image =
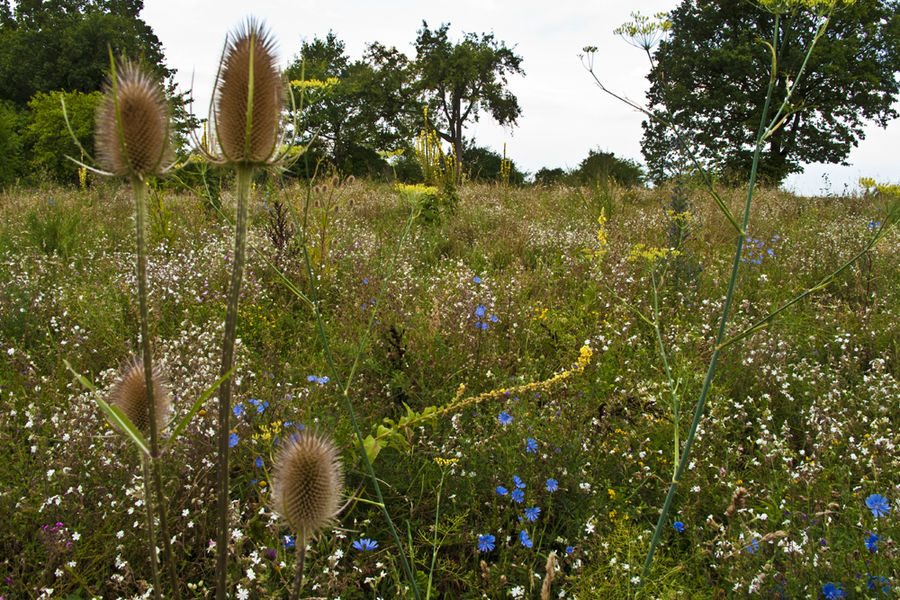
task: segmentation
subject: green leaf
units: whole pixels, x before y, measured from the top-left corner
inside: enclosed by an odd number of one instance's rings
[[[380,442],[378,442],[371,434],[364,439],[364,445],[365,451],[368,457],[370,462],[374,462],[377,456],[384,447]]]
[[[126,435],[135,443],[139,450],[149,457],[150,453],[149,444],[143,435],[123,412],[117,407],[110,405],[100,397],[94,398],[98,404],[105,413],[113,425]]]
[[[188,412],[178,423],[173,431],[169,440],[166,445],[167,447],[172,445],[174,442],[187,426],[191,420],[201,408],[205,402],[226,379],[231,376],[235,367],[232,367],[227,373],[220,378],[199,397],[194,403]]]
[[[64,359],[63,361],[66,367],[79,381],[85,388],[92,392],[96,392],[96,388],[92,382],[76,371],[75,371],[71,365],[68,361]]]

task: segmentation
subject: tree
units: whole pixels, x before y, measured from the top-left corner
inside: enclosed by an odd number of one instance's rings
[[[721,174],[745,178],[749,170],[755,138],[770,73],[770,52],[765,44],[773,28],[775,15],[746,0],[685,0],[670,14],[671,32],[654,53],[655,62],[648,77],[651,83],[648,98],[653,110],[664,110],[705,162]],[[791,110],[780,128],[765,141],[759,175],[775,184],[791,173],[801,172],[803,162],[844,163],[850,151],[864,136],[863,125],[870,120],[883,127],[898,114],[892,106],[900,89],[896,75],[900,59],[900,4],[895,0],[860,0],[841,7],[819,41],[799,85],[794,90]],[[778,35],[777,86],[773,104],[778,107],[799,70],[803,56],[815,32],[818,17],[798,4],[781,16]],[[667,161],[679,152],[678,142],[664,123],[645,121],[642,148],[653,180],[667,177]]]
[[[80,158],[80,151],[70,135],[62,111],[60,96],[65,100],[66,112],[72,132],[87,152],[93,153],[94,123],[95,114],[101,97],[100,91],[87,94],[79,92],[56,92],[46,93],[38,92],[29,103],[31,114],[31,120],[24,132],[25,143],[29,150],[30,166],[33,173],[44,173],[56,180],[62,182],[74,183],[78,181],[77,168],[66,156]]]
[[[346,173],[361,175],[377,168],[387,168],[386,164],[376,152],[405,145],[411,136],[415,101],[409,86],[409,60],[395,48],[389,48],[376,43],[369,45],[362,60],[351,61],[345,53],[345,45],[330,31],[325,38],[303,43],[300,53],[285,72],[291,81],[306,80],[307,96],[300,119],[301,130],[309,134],[317,133],[323,145],[317,150],[328,154],[335,167]]]
[[[604,152],[599,150],[589,150],[589,156],[581,161],[577,170],[573,173],[582,184],[591,182],[613,180],[620,185],[628,187],[640,185],[644,178],[643,170],[640,165],[629,159],[624,159],[617,157],[611,152]]]
[[[0,10],[0,99],[11,101],[22,109],[36,93],[57,90],[90,93],[101,89],[109,69],[109,46],[117,53],[141,61],[162,79],[172,74],[164,67],[161,43],[149,26],[138,16],[143,7],[143,0],[20,0],[10,9],[10,0],[3,0]]]
[[[492,34],[477,35],[467,32],[460,43],[453,43],[448,38],[449,23],[433,31],[428,28],[427,22],[423,21],[423,27],[419,32],[415,44],[416,52],[415,67],[418,77],[416,87],[427,99],[431,124],[442,139],[450,143],[457,158],[457,174],[461,176],[464,143],[463,128],[469,120],[478,121],[481,111],[485,111],[501,125],[514,125],[521,113],[517,99],[507,88],[507,74],[523,74],[521,67],[522,59],[502,42],[497,42]]]

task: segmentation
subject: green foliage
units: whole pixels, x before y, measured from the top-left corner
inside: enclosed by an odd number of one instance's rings
[[[497,42],[492,34],[465,33],[461,42],[451,42],[448,37],[449,23],[431,31],[425,21],[414,44],[417,54],[414,65],[418,77],[414,88],[424,96],[430,109],[429,114],[434,121],[432,125],[442,139],[450,143],[457,158],[464,157],[463,127],[470,121],[477,121],[483,110],[501,125],[514,125],[521,112],[517,99],[507,88],[507,75],[524,73],[521,67],[522,58],[503,42]],[[457,161],[457,180],[462,176],[462,163]]]
[[[643,181],[644,175],[641,166],[630,159],[617,158],[612,152],[603,152],[598,149],[589,151],[588,157],[581,161],[578,168],[574,173],[582,184],[613,180],[619,185],[627,187],[640,185]]]
[[[463,153],[463,162],[469,181],[496,182],[502,181],[503,156],[489,148],[468,144]],[[508,159],[510,166],[507,182],[511,184],[519,185],[523,183],[525,175],[516,167],[514,161]]]
[[[682,130],[688,143],[699,151],[701,158],[727,179],[747,181],[756,133],[770,74],[770,53],[759,33],[772,31],[775,15],[750,3],[738,0],[714,3],[685,0],[670,14],[671,30],[653,55],[655,62],[648,77],[652,85],[647,97],[653,110],[665,109],[670,120]],[[792,173],[800,172],[803,163],[842,163],[863,135],[863,127],[869,120],[883,126],[898,115],[893,105],[900,91],[900,82],[895,75],[900,58],[900,4],[894,0],[862,0],[839,7],[807,65],[804,80],[793,91],[791,109],[781,126],[765,141],[760,166],[761,179],[776,183]],[[797,73],[821,18],[796,5],[780,17],[777,82],[772,105],[779,106]],[[642,148],[652,178],[658,182],[666,177],[669,159],[680,150],[670,131],[662,122],[645,122]]]
[[[64,116],[61,101],[65,102],[67,116],[72,132],[87,152],[91,153],[93,148],[94,126],[94,118],[101,96],[100,92],[85,93],[77,92],[54,92],[48,93],[38,92],[29,102],[28,106],[31,112],[31,119],[25,131],[26,143],[29,149],[30,166],[34,173],[44,172],[56,181],[74,183],[78,183],[77,166],[65,156],[81,159],[81,154],[77,145],[71,138]]]
[[[0,101],[0,158],[0,188],[14,182],[19,172],[22,159],[22,143],[19,133],[23,119],[22,113],[9,103]]]
[[[26,236],[30,244],[48,255],[57,255],[64,258],[69,258],[79,245],[79,231],[81,223],[81,216],[79,212],[69,210],[67,206],[60,206],[52,196],[46,201],[37,203],[26,213],[24,221]]]

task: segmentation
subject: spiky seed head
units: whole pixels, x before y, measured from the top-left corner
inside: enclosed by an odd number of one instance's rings
[[[305,431],[286,442],[279,453],[276,463],[273,486],[273,510],[285,519],[300,539],[307,539],[326,526],[336,515],[340,507],[340,498],[343,485],[343,468],[337,450],[328,437]]]
[[[223,56],[216,88],[215,126],[219,146],[226,161],[235,163],[260,164],[267,162],[276,152],[279,139],[279,123],[284,100],[285,89],[274,50],[274,42],[270,35],[258,21],[250,19],[234,34],[229,36]]]
[[[96,122],[96,141],[98,160],[104,168],[117,175],[145,176],[159,173],[171,164],[172,153],[168,106],[160,84],[150,74],[137,64],[122,60],[106,85],[105,92],[98,107]]]
[[[120,369],[120,375],[110,393],[109,404],[120,409],[142,433],[147,434],[150,428],[149,407],[143,361],[133,357]],[[158,432],[164,428],[170,407],[170,395],[167,383],[158,366],[154,366],[152,376],[155,415]]]

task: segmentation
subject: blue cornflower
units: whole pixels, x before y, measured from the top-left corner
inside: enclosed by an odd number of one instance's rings
[[[570,554],[574,553],[574,549],[575,550],[573,546],[567,546],[565,549],[566,554],[570,555]]]
[[[685,528],[684,524],[680,521],[676,521],[673,525],[673,528],[678,532],[683,532]]]
[[[546,481],[546,488],[548,492],[554,492],[558,490],[558,481],[552,478],[548,478]]]
[[[236,418],[242,416],[245,412],[243,405],[240,402],[233,407],[233,412]]]
[[[479,535],[478,540],[477,547],[480,552],[489,552],[493,550],[495,546],[495,536],[491,534],[487,534],[483,535]]]
[[[878,518],[882,516],[886,516],[890,511],[890,507],[886,498],[879,494],[872,494],[866,498],[865,502],[866,506],[870,509],[874,517]]]
[[[504,496],[508,494],[508,490],[505,487],[501,486],[497,486],[496,491],[498,495]]]
[[[880,539],[879,535],[870,532],[869,536],[865,542],[867,549],[871,552],[877,552],[877,544]]]
[[[311,375],[307,377],[307,381],[309,382],[313,382],[317,381],[318,377],[314,375]]]
[[[490,318],[491,321],[495,323],[498,322],[499,319],[498,318],[496,315],[491,315]]]
[[[286,535],[282,537],[282,544],[285,549],[292,549],[295,545],[295,537]]]
[[[504,410],[498,415],[498,420],[501,425],[507,425],[513,421],[513,417]]]
[[[520,477],[516,475],[514,475],[513,480],[514,478],[514,483],[517,488],[522,488],[523,490],[526,486],[526,485]]]
[[[516,489],[511,492],[511,498],[516,502],[521,504],[524,500],[524,494],[521,489]]]
[[[525,518],[530,522],[536,521],[539,516],[541,511],[540,507],[533,507],[525,509]]]
[[[484,316],[486,309],[483,305],[478,305],[474,313],[476,317],[481,318]]]
[[[255,461],[255,463],[256,467],[261,468],[263,465],[264,464],[262,459],[261,457],[257,457]]]
[[[841,584],[836,585],[833,583],[828,583],[822,586],[822,590],[824,597],[828,600],[836,600],[840,598],[846,597],[846,593],[840,585]]]
[[[229,437],[229,448],[233,447],[238,444],[239,438],[239,437],[236,433],[232,432]]]
[[[537,453],[537,441],[533,438],[526,438],[526,452],[532,452]]]
[[[476,323],[476,327],[483,330],[487,330],[489,327],[487,324],[480,321]]]
[[[357,550],[366,551],[374,549],[378,547],[378,543],[377,541],[365,538],[361,538],[353,542],[352,547]]]
[[[480,277],[476,276],[473,277],[473,282],[477,283],[481,283],[482,281],[482,279]]]
[[[753,539],[750,543],[750,544],[746,546],[746,548],[749,553],[753,553],[757,551],[758,551],[759,547],[758,541],[757,539]]]
[[[528,535],[526,530],[521,530],[519,535],[520,543],[524,546],[529,548],[533,547],[533,542]]]
[[[867,584],[868,589],[875,590],[877,585],[882,586],[880,590],[886,594],[890,594],[891,587],[889,584],[889,580],[883,577],[877,576],[872,576],[867,574],[868,579]]]

